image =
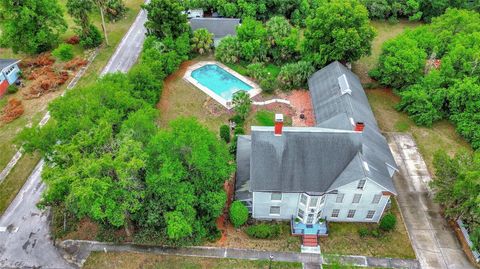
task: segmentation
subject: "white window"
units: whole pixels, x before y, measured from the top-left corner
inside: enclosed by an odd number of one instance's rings
[[[353,199],[352,203],[359,203],[361,199],[362,195],[363,194],[355,194]]]
[[[355,215],[356,210],[349,210],[347,216],[347,218],[353,218]]]
[[[282,199],[282,193],[271,193],[271,201],[281,201]]]
[[[310,200],[309,207],[316,207],[316,206],[318,199],[317,197],[311,197]]]
[[[301,195],[300,203],[304,205],[306,205],[307,201],[307,196],[304,194]]]
[[[377,204],[379,203],[382,196],[383,195],[377,194],[375,195],[374,196],[372,202],[372,204]]]
[[[357,189],[359,189],[363,190],[364,186],[365,186],[366,180],[360,180],[357,186]]]
[[[344,194],[342,193],[338,193],[336,199],[336,203],[342,203],[344,198]]]
[[[270,209],[270,215],[280,215],[280,206],[271,206]]]
[[[303,219],[304,215],[304,211],[302,209],[298,209],[298,213],[297,216],[301,219]]]
[[[340,211],[340,209],[333,209],[331,216],[333,218],[338,218]]]
[[[372,219],[374,216],[376,211],[374,210],[369,210],[367,214],[366,219]]]
[[[321,199],[320,204],[323,204],[325,200],[326,196],[327,195],[323,195]]]

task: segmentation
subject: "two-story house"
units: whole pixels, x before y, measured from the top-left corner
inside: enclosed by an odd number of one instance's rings
[[[386,140],[380,132],[364,91],[358,77],[339,62],[334,62],[313,74],[308,83],[316,121],[316,127],[283,127],[283,115],[276,114],[275,127],[252,127],[250,135],[239,136],[237,144],[237,166],[235,199],[245,202],[253,218],[269,220],[292,220],[292,233],[297,234],[327,234],[326,221],[357,222],[378,222],[390,200],[391,195],[397,195],[392,179],[397,167]]]

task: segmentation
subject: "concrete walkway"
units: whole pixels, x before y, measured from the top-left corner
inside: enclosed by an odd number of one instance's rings
[[[475,268],[469,262],[460,245],[454,233],[440,214],[440,209],[439,205],[433,202],[428,184],[431,178],[426,165],[422,157],[419,152],[414,140],[409,134],[393,133],[388,136],[389,144],[396,162],[400,168],[400,174],[395,175],[394,180],[398,193],[398,201],[413,247],[423,269],[464,269]]]
[[[377,258],[361,256],[330,256],[324,257],[320,254],[292,252],[264,251],[249,249],[220,248],[212,247],[185,247],[177,248],[171,247],[149,246],[130,244],[117,244],[92,241],[72,240],[67,240],[58,244],[65,252],[64,258],[81,267],[92,251],[111,252],[126,252],[149,253],[164,255],[191,256],[215,258],[226,258],[256,260],[268,260],[272,255],[274,261],[295,262],[299,262],[303,264],[305,268],[321,268],[321,264],[327,264],[336,263],[364,267],[389,268],[400,268],[419,269],[420,266],[417,260],[408,260],[385,258]]]

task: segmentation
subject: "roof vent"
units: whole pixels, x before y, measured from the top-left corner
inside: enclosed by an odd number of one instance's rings
[[[341,93],[342,95],[346,94],[350,94],[351,96],[352,90],[351,92],[350,86],[347,79],[345,74],[341,75],[343,76],[338,77],[338,83],[340,87]]]
[[[363,161],[363,165],[366,171],[370,172],[370,170],[369,166],[367,162]]]

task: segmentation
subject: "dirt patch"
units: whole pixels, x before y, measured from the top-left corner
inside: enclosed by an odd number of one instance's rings
[[[95,240],[99,231],[99,225],[91,220],[90,218],[83,218],[78,222],[77,227],[75,230],[69,233],[64,236],[64,240],[66,238],[76,240]]]

